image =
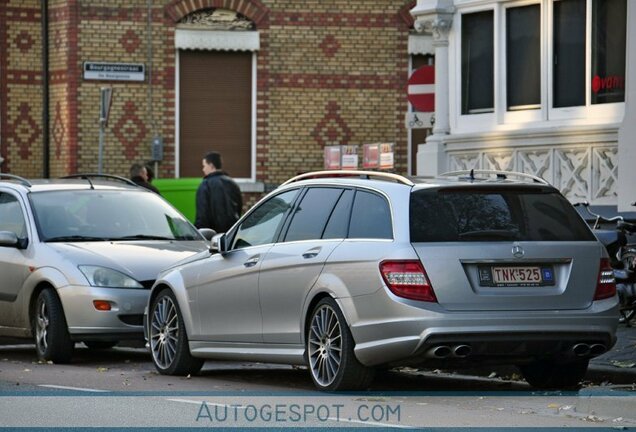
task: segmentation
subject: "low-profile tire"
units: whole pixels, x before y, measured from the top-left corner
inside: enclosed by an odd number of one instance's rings
[[[537,361],[530,364],[520,366],[521,371],[526,381],[532,386],[538,389],[551,390],[559,389],[566,390],[576,389],[580,387],[580,383],[585,376],[587,371],[589,360],[580,360],[564,363],[558,363],[547,360]]]
[[[74,348],[74,343],[70,337],[63,309],[60,301],[55,291],[51,288],[46,288],[39,293],[36,299],[34,312],[32,318],[32,325],[37,354],[39,359],[43,361],[51,361],[55,363],[70,363]]]
[[[368,388],[374,377],[374,369],[362,365],[354,355],[354,341],[345,319],[336,302],[331,297],[325,297],[319,301],[311,313],[306,333],[306,350],[309,369],[311,377],[318,390],[329,391],[359,390]]]
[[[174,294],[168,288],[159,293],[152,303],[149,313],[149,333],[150,345],[153,362],[159,373],[166,375],[186,375],[198,373],[203,366],[204,360],[192,356],[189,350],[187,335],[180,310]]]
[[[89,349],[94,350],[104,350],[112,348],[117,345],[120,341],[83,341],[84,345],[86,345]]]

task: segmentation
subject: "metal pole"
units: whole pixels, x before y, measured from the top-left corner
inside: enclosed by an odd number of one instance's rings
[[[100,122],[99,138],[98,161],[98,174],[102,174],[103,160],[104,137],[105,135],[105,121],[104,119],[100,119],[99,124]]]
[[[42,120],[42,133],[43,155],[43,178],[49,178],[50,174],[50,138],[49,101],[50,97],[49,80],[49,35],[48,0],[42,0],[41,5],[42,56]]]

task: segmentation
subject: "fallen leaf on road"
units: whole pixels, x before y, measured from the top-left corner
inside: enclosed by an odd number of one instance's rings
[[[610,362],[613,364],[611,365],[621,368],[632,368],[636,366],[636,362],[632,361],[620,361],[614,360]]]
[[[354,400],[356,401],[360,401],[375,402],[385,402],[389,400],[388,398],[380,397],[366,397],[362,398],[358,398]]]
[[[98,369],[97,367],[97,372],[104,372],[108,371],[108,368],[103,367],[99,367]]]
[[[548,406],[548,408],[558,408],[556,409],[560,408],[560,404],[554,403],[550,403]]]

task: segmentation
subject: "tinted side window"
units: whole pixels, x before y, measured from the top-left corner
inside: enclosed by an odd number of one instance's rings
[[[313,239],[320,239],[328,219],[338,199],[342,193],[342,190],[337,188],[310,188],[302,199],[300,203],[296,208],[286,236],[285,241],[293,241]]]
[[[0,193],[0,231],[9,231],[15,233],[20,238],[26,238],[26,226],[24,216],[20,204],[15,196],[5,193]]]
[[[376,194],[364,191],[357,191],[355,196],[349,230],[349,238],[366,238],[393,239],[392,231],[391,216],[389,206],[386,200],[382,197]]]
[[[354,194],[353,190],[345,190],[338,201],[331,215],[324,232],[323,239],[331,239],[346,238],[349,224],[349,219],[351,211],[351,206]]]
[[[272,243],[281,226],[285,219],[286,214],[288,213],[297,194],[298,194],[298,189],[282,193],[271,198],[260,205],[240,224],[234,242],[233,249],[235,249]]]

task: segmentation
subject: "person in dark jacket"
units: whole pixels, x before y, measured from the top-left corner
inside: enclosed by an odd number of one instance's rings
[[[138,163],[136,163],[131,166],[130,171],[130,179],[136,184],[154,192],[160,194],[159,190],[155,186],[150,183],[148,174],[146,166]]]
[[[226,232],[239,218],[242,212],[242,196],[239,186],[222,169],[222,160],[219,152],[210,152],[202,159],[202,169],[205,176],[196,193],[196,210],[195,227],[200,228],[210,228],[219,233]]]

